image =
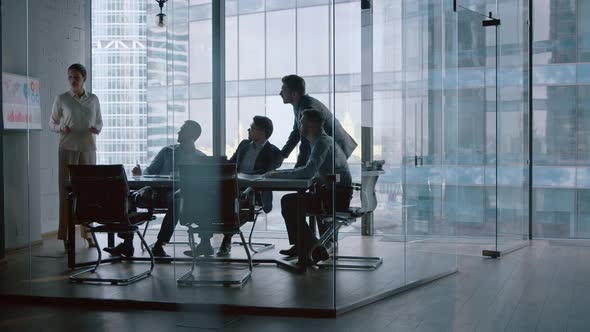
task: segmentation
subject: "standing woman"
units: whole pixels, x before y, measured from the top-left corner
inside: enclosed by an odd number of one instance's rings
[[[103,124],[100,109],[100,105],[97,96],[85,90],[84,86],[87,76],[87,69],[82,64],[72,64],[68,69],[68,79],[71,90],[55,97],[49,124],[50,130],[60,134],[59,149],[59,197],[60,201],[59,208],[59,220],[58,239],[63,240],[65,246],[66,240],[73,241],[75,239],[67,239],[67,233],[68,219],[66,193],[63,183],[70,177],[68,165],[96,165],[96,135],[100,133]],[[92,239],[88,236],[85,229],[81,227],[81,234],[90,247],[96,246]]]

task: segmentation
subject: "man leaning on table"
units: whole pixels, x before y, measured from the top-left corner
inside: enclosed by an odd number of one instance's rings
[[[325,132],[324,127],[325,118],[320,110],[308,109],[303,111],[299,129],[299,135],[310,143],[310,154],[304,165],[291,169],[272,171],[265,174],[266,178],[309,179],[315,178],[319,187],[315,193],[306,193],[302,202],[301,202],[304,212],[315,212],[323,208],[327,211],[332,210],[332,201],[336,211],[342,211],[348,209],[352,195],[351,185],[352,181],[347,161],[347,157],[338,144],[334,144],[334,139]],[[281,200],[281,212],[286,224],[290,244],[293,246],[289,249],[280,251],[281,254],[291,257],[297,256],[298,251],[297,244],[297,204],[298,194],[294,193],[285,195]],[[307,223],[303,223],[302,228],[304,251],[308,252],[317,241]],[[314,250],[313,255],[314,261],[326,260],[329,256],[326,247],[320,247],[319,250]],[[332,200],[332,191],[327,178],[332,174],[340,175],[340,181],[335,185],[334,200]],[[334,172],[331,171],[334,164]]]
[[[201,126],[196,122],[188,119],[181,127],[178,133],[178,144],[167,146],[161,149],[151,163],[145,170],[143,174],[150,175],[170,175],[174,169],[174,165],[196,163],[200,157],[207,156],[195,147],[195,143],[201,134]],[[157,190],[150,187],[145,187],[133,193],[131,199],[133,204],[138,207],[157,206],[162,206],[167,208],[156,242],[152,249],[153,256],[164,257],[168,256],[163,247],[171,239],[175,226],[178,221],[178,217],[176,213],[179,209],[178,189],[174,194],[171,189],[163,189]],[[134,251],[133,240],[133,233],[118,234],[118,236],[125,241],[115,247],[108,247],[103,250],[115,256],[133,256]],[[139,167],[135,167],[132,172],[135,176],[142,175],[142,171]]]

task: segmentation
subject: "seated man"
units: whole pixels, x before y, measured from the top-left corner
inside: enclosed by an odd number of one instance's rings
[[[255,116],[248,130],[248,139],[241,142],[235,152],[229,160],[230,163],[236,163],[238,172],[248,174],[262,174],[278,168],[282,163],[283,159],[280,150],[268,141],[272,134],[273,130],[273,123],[268,117],[260,116]],[[269,213],[272,209],[272,191],[263,191],[255,198],[262,203],[262,208],[265,213]],[[231,249],[231,235],[225,235],[219,250],[216,255],[220,257],[229,256]],[[248,201],[240,204],[247,205]]]
[[[311,146],[310,156],[305,165],[294,169],[273,171],[266,173],[264,177],[275,178],[310,179],[315,178],[320,189],[314,193],[306,193],[304,200],[301,204],[306,212],[318,210],[323,207],[327,211],[331,211],[333,202],[331,188],[328,184],[327,177],[332,174],[332,165],[334,159],[334,174],[340,174],[340,181],[336,183],[334,199],[336,211],[340,211],[348,209],[352,195],[351,185],[352,181],[350,172],[345,155],[339,145],[335,145],[333,138],[326,134],[323,128],[324,120],[322,113],[316,110],[310,109],[304,111],[301,120],[300,135],[308,140]],[[286,194],[281,201],[281,211],[287,227],[289,241],[292,246],[289,250],[280,250],[281,254],[291,257],[297,256],[297,194]],[[302,233],[304,237],[302,242],[307,253],[317,241],[308,224],[304,222]],[[314,250],[314,260],[319,261],[330,258],[326,248],[321,246],[320,250]]]
[[[197,162],[199,158],[207,155],[195,148],[195,143],[201,134],[201,126],[196,122],[188,119],[181,127],[178,133],[178,144],[167,146],[161,149],[152,162],[145,170],[144,174],[153,175],[170,175],[173,171],[175,165]],[[178,218],[175,214],[179,207],[178,191],[174,194],[170,189],[158,190],[149,187],[145,187],[131,194],[131,204],[138,207],[159,206],[166,207],[167,211],[164,218],[158,235],[158,239],[152,249],[153,256],[164,257],[168,256],[164,250],[163,245],[170,241]],[[104,248],[104,251],[116,256],[132,256],[134,252],[133,241],[133,233],[117,235],[125,241],[115,247],[110,247]],[[142,175],[140,167],[135,167],[132,171],[133,175]]]

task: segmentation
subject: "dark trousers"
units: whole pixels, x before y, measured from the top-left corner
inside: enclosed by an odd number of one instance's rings
[[[167,243],[171,240],[174,230],[179,218],[178,217],[180,205],[180,189],[173,193],[171,190],[155,190],[150,187],[145,187],[132,193],[130,200],[130,205],[133,207],[146,208],[150,206],[157,208],[166,208],[167,210],[162,222],[160,230],[157,237],[159,242],[163,243]],[[131,241],[134,237],[134,233],[119,233],[118,237],[127,241]]]
[[[290,245],[297,245],[297,204],[298,194],[286,194],[281,200],[281,212],[286,224]],[[314,193],[305,193],[301,202],[303,213],[315,213],[324,211],[328,213],[332,212],[332,191],[324,189]],[[337,188],[334,199],[336,211],[343,211],[348,209],[352,195],[351,190]],[[305,222],[299,226],[302,227],[303,244],[307,251],[317,240],[314,236],[309,224]],[[326,231],[329,225],[323,225],[321,222],[318,226],[321,235]]]

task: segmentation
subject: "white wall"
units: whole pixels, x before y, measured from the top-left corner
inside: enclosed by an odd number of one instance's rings
[[[29,241],[35,241],[41,239],[41,234],[56,230],[58,223],[57,154],[58,139],[57,134],[49,132],[47,128],[53,100],[57,94],[67,90],[66,70],[71,63],[80,62],[90,68],[90,1],[78,0],[28,0],[28,55],[29,76],[40,78],[40,89],[43,130],[27,133],[23,131],[4,131],[4,171],[5,235],[7,248],[14,248],[27,245]],[[27,21],[25,0],[1,0],[2,22],[2,71],[23,75],[27,75]]]

